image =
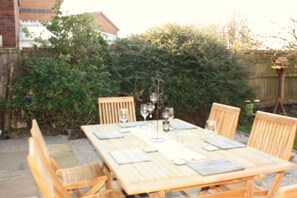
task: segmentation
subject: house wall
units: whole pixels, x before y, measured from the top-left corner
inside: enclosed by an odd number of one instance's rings
[[[25,21],[49,21],[53,15],[52,10],[56,2],[56,0],[47,0],[43,1],[39,0],[19,0],[21,1],[20,10],[20,20]]]
[[[113,23],[101,12],[96,12],[95,14],[94,12],[97,21],[101,26],[102,27],[102,31],[110,34],[118,36],[117,35],[117,34],[119,30],[120,29],[117,29]]]
[[[18,22],[19,14],[18,0],[1,0],[0,7],[0,17],[1,21],[0,22],[0,34],[2,37],[3,46],[1,47],[8,48],[13,48],[18,47],[18,38],[19,24]]]

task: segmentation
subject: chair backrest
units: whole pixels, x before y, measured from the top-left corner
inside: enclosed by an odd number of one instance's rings
[[[32,121],[32,126],[30,132],[33,139],[35,143],[36,144],[40,144],[40,146],[48,162],[50,163],[50,155],[48,150],[44,139],[41,131],[36,120],[34,118]]]
[[[295,138],[297,125],[297,119],[291,117],[270,113],[259,111],[257,111],[253,124],[249,139],[247,145],[275,156],[287,160],[289,160],[293,146]]]
[[[218,133],[218,134],[228,138],[232,139],[234,138],[237,127],[240,112],[240,108],[226,105],[217,103],[213,103],[212,106],[208,119],[215,120]]]
[[[135,122],[136,120],[135,107],[134,99],[131,95],[127,97],[114,97],[98,98],[99,116],[99,120],[100,124],[120,123],[119,114],[119,110],[122,108],[127,108],[129,113],[128,123],[129,122]]]
[[[296,198],[297,196],[297,184],[292,185],[283,187],[282,187],[279,189],[277,198]]]
[[[40,150],[41,148],[37,145],[35,143],[32,138],[28,138],[29,148],[29,154],[27,158],[28,163],[36,183],[42,195],[42,197],[49,198],[57,197],[62,198],[69,198],[73,197],[70,194],[63,185],[46,159],[46,157],[42,151]]]
[[[55,170],[59,169],[59,167],[56,161],[51,157],[45,142],[44,138],[36,120],[34,118],[32,121],[32,126],[30,132],[34,142],[40,146],[41,150],[44,154],[46,158],[46,159],[51,165]]]

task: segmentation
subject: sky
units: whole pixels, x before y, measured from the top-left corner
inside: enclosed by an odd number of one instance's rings
[[[124,37],[131,34],[136,34],[144,32],[150,28],[168,23],[176,23],[184,25],[222,25],[227,23],[235,14],[240,17],[246,20],[253,33],[263,36],[268,35],[275,35],[280,30],[278,26],[287,27],[291,24],[290,18],[297,18],[297,0],[65,0],[61,9],[69,14],[75,14],[89,12],[101,11],[120,29],[119,36]],[[270,44],[277,46],[277,43]]]

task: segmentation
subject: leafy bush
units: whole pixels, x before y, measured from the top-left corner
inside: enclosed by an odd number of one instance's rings
[[[111,46],[111,50],[114,60],[118,66],[118,72],[122,75],[121,89],[128,93],[132,93],[138,96],[142,99],[148,98],[148,91],[151,86],[151,77],[155,76],[157,70],[163,79],[163,91],[167,98],[167,104],[176,108],[179,114],[186,114],[190,117],[197,116],[191,121],[201,124],[205,119],[213,102],[224,103],[241,107],[245,99],[251,97],[251,91],[246,82],[248,72],[240,65],[236,56],[222,44],[218,40],[215,35],[207,33],[207,31],[190,26],[181,26],[173,24],[168,24],[164,26],[153,28],[143,34],[137,35],[133,35],[127,38],[118,40]]]
[[[14,86],[15,94],[14,103],[15,107],[25,110],[28,121],[34,118],[41,122],[46,122],[48,125],[58,127],[77,127],[83,124],[96,121],[97,123],[97,98],[101,95],[109,95],[114,94],[112,90],[117,90],[115,85],[110,80],[110,74],[102,72],[98,72],[96,68],[88,69],[88,72],[78,69],[70,67],[65,61],[48,57],[50,58],[32,58],[24,61],[24,71],[26,75],[16,79]]]
[[[22,63],[23,75],[17,78],[13,88],[14,92],[13,106],[18,109],[25,110],[28,122],[35,118],[41,123],[45,123],[45,126],[56,128],[65,128],[78,127],[83,124],[94,123],[98,123],[97,98],[99,97],[117,95],[119,88],[118,76],[116,72],[116,68],[111,59],[108,48],[108,44],[101,35],[100,27],[94,23],[94,18],[89,14],[66,16],[61,16],[59,10],[59,5],[56,9],[56,16],[52,19],[50,23],[45,23],[46,28],[51,32],[51,36],[48,41],[39,40],[39,45],[32,49],[24,55]]]

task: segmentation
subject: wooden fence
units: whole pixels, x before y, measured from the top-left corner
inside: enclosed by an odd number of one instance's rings
[[[4,48],[0,48],[0,102],[6,100],[10,100],[12,96],[10,90],[14,73],[14,67],[17,61],[18,57],[18,49],[12,48],[7,48],[9,49]],[[0,107],[0,130],[4,131],[9,130],[10,126],[11,115],[11,111],[2,107]]]
[[[270,67],[274,64],[272,62],[275,51],[254,51],[245,53],[245,57],[246,65],[249,69],[251,73],[249,80],[250,85],[254,90],[256,95],[256,99],[259,99],[261,104],[267,106],[272,106],[276,100],[278,95],[278,79],[277,72]],[[297,103],[297,58],[293,56],[289,57],[290,65],[285,72],[285,82],[284,99],[285,103]]]

